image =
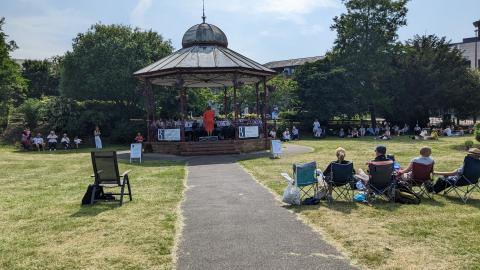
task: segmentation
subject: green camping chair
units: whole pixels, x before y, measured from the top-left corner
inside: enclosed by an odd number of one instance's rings
[[[316,174],[316,162],[309,162],[311,163],[299,164],[293,164],[293,177],[295,185],[298,187],[301,193],[300,196],[302,202],[304,197],[313,197],[317,191],[318,185],[318,180]],[[311,196],[310,193],[313,189],[313,193]]]
[[[124,195],[128,195],[131,202],[132,196],[130,184],[128,174],[131,170],[127,171],[120,175],[119,172],[118,165],[117,156],[115,151],[103,152],[91,152],[91,156],[93,168],[93,175],[91,176],[95,178],[90,204],[92,204],[100,200],[95,198],[96,191],[100,189],[107,188],[111,188],[120,187],[120,193],[114,193],[109,195],[120,195],[120,199],[119,201],[120,207],[123,203],[123,199]],[[128,190],[128,193],[125,193],[125,186]]]

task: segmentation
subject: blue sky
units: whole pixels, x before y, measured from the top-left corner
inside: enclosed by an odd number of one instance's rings
[[[189,27],[201,21],[201,0],[0,0],[0,16],[6,17],[5,29],[10,38],[16,41],[20,48],[12,53],[12,57],[41,59],[62,54],[71,48],[72,39],[80,32],[84,32],[95,22],[126,24],[156,31],[171,41],[176,49],[180,48],[182,35]],[[229,40],[229,47],[261,63],[276,60],[322,55],[332,47],[336,35],[330,28],[333,17],[342,13],[344,9],[340,0],[206,0],[206,8],[207,22],[217,25],[226,33]],[[408,25],[400,30],[399,34],[401,41],[411,38],[416,34],[437,34],[455,42],[474,35],[472,21],[480,19],[480,0],[411,0],[409,4]]]

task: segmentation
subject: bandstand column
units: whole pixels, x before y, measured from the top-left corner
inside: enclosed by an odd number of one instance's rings
[[[152,135],[153,131],[151,128],[151,123],[155,122],[154,116],[154,112],[153,99],[154,99],[153,95],[152,84],[150,80],[146,79],[144,86],[144,90],[145,100],[147,112],[147,141],[151,143],[152,141]]]
[[[264,130],[263,131],[265,140],[266,139],[268,138],[267,121],[266,114],[267,116],[268,106],[268,90],[266,82],[266,77],[264,77],[263,80],[263,86],[264,90],[263,103],[264,103],[263,110],[263,116],[262,114],[263,122],[263,126]]]
[[[238,80],[238,76],[236,73],[233,80],[233,101],[234,119],[235,137],[236,140],[239,139],[239,136],[238,131],[239,133],[238,126],[238,109],[237,98]]]
[[[184,142],[185,140],[185,125],[186,105],[186,90],[184,86],[184,82],[182,78],[179,76],[177,76],[176,87],[177,88],[179,92],[180,106],[180,119],[181,123],[180,130],[181,141]]]
[[[256,114],[258,118],[259,113],[260,115],[259,104],[259,83],[257,83],[255,84],[256,90]]]
[[[228,113],[227,106],[227,87],[224,87],[224,101],[223,99],[224,111],[225,116],[226,118]]]

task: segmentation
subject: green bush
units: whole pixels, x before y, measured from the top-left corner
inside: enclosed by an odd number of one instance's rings
[[[475,137],[478,142],[480,142],[480,123],[477,123],[475,126]]]
[[[474,143],[472,140],[466,140],[468,141],[464,141],[466,142],[464,143],[467,150],[473,147]]]
[[[23,104],[18,107],[18,112],[22,113],[24,115],[24,119],[27,124],[31,129],[35,129],[37,126],[38,122],[42,119],[43,119],[43,109],[46,103],[41,100],[37,99],[27,99]]]

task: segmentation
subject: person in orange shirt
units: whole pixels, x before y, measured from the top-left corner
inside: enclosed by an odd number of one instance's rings
[[[203,117],[203,124],[208,136],[212,136],[213,131],[214,127],[214,122],[215,112],[212,110],[210,106],[207,106],[207,110],[204,112]]]

